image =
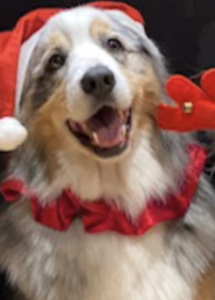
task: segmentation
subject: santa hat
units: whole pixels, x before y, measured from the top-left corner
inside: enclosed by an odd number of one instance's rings
[[[38,37],[37,33],[52,16],[62,11],[62,9],[40,9],[26,15],[22,18],[20,20],[12,31],[4,32],[0,34],[0,151],[11,151],[15,149],[24,142],[27,136],[27,130],[15,117],[21,92],[20,88],[22,85],[19,78],[25,78],[20,73],[24,72],[32,50],[34,45],[35,45]],[[126,4],[118,2],[94,2],[87,5],[89,5],[100,9],[111,10],[118,10],[123,12],[133,19],[135,21],[143,25],[143,19],[140,13],[135,9]],[[29,57],[25,57],[25,64],[19,67],[20,55],[24,43],[26,48],[25,54]]]

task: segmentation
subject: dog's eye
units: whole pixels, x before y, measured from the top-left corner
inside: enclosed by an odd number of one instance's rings
[[[46,71],[51,72],[57,71],[59,69],[65,64],[66,57],[64,55],[60,54],[56,54],[58,53],[54,54],[50,57],[50,58],[48,62],[46,67]]]
[[[122,51],[124,50],[124,46],[122,45],[121,41],[117,40],[119,39],[113,38],[111,40],[110,38],[107,42],[108,49],[112,51]]]

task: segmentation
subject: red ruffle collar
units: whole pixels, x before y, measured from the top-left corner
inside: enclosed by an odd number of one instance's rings
[[[149,229],[162,222],[178,219],[184,215],[189,207],[198,186],[200,176],[203,170],[206,159],[206,152],[202,147],[195,145],[189,146],[189,163],[185,171],[183,183],[179,183],[180,187],[178,192],[174,195],[169,195],[165,200],[151,199],[148,206],[142,211],[136,221],[134,222],[124,213],[116,208],[108,205],[101,199],[94,202],[84,202],[73,194],[71,190],[65,190],[58,199],[53,200],[52,204],[45,206],[41,205],[37,196],[33,194],[26,188],[24,183],[18,180],[9,179],[3,182],[1,186],[1,192],[5,200],[11,203],[19,200],[22,195],[29,199],[31,203],[32,215],[37,222],[50,228],[61,231],[66,231],[71,225],[76,218],[80,218],[87,233],[99,233],[108,231],[112,231],[129,236],[138,236],[143,234]]]

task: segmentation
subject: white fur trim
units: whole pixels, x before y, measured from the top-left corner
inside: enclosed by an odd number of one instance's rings
[[[10,151],[14,150],[20,145],[23,143],[27,136],[27,131],[25,127],[23,127],[19,121],[11,117],[5,117],[1,119],[0,120],[0,150],[3,151]]]

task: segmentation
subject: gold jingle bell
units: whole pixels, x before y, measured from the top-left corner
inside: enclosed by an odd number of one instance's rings
[[[192,102],[184,102],[183,106],[183,110],[185,114],[189,114],[193,112],[193,109],[194,107]]]

